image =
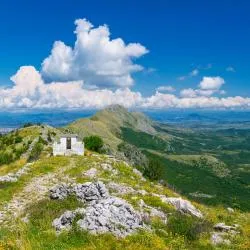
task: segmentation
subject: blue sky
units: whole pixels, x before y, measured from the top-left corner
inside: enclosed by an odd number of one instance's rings
[[[153,95],[158,86],[171,86],[178,97],[180,90],[191,88],[195,90],[205,76],[210,77],[220,77],[224,80],[223,89],[223,97],[240,95],[245,98],[249,97],[250,91],[250,76],[249,72],[250,66],[250,2],[241,0],[213,1],[184,0],[166,1],[138,1],[82,1],[78,0],[68,1],[33,1],[3,0],[0,4],[0,86],[5,88],[13,86],[10,78],[22,65],[33,65],[38,71],[42,70],[41,62],[50,55],[54,41],[60,40],[72,47],[76,39],[74,32],[75,28],[74,20],[84,17],[96,27],[107,23],[111,34],[110,39],[121,38],[126,43],[139,43],[149,51],[132,61],[145,69],[130,74],[134,81],[133,86],[129,86],[131,91],[140,92],[145,98]],[[62,80],[57,74],[55,79],[49,77],[51,81]],[[46,79],[48,73],[41,76]],[[213,93],[218,96],[219,91]],[[69,78],[69,80],[82,80]]]

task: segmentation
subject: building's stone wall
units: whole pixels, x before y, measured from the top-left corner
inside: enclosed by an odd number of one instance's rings
[[[77,138],[75,137],[71,137],[71,149],[67,149],[67,137],[61,137],[59,143],[55,142],[54,141],[53,148],[53,154],[54,156],[59,155],[74,155],[72,154],[80,155],[84,155],[84,144],[81,142],[77,141]]]

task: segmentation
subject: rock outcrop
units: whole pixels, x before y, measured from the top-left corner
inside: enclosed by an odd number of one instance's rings
[[[119,237],[124,237],[134,232],[139,228],[143,228],[144,227],[141,215],[133,209],[133,207],[124,200],[116,197],[110,196],[105,186],[102,182],[98,181],[93,183],[89,182],[82,184],[77,184],[72,187],[66,187],[65,185],[57,186],[51,190],[50,198],[55,199],[63,199],[69,194],[75,194],[77,198],[86,204],[86,208],[81,208],[74,211],[67,211],[58,218],[54,220],[52,224],[58,232],[70,229],[77,213],[82,217],[77,221],[77,225],[82,229],[94,234],[105,233],[109,232]]]

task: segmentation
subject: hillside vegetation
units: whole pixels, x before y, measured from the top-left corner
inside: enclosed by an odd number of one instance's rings
[[[184,194],[193,200],[209,205],[220,205],[225,207],[229,206],[246,211],[250,211],[250,190],[249,186],[250,174],[249,168],[250,164],[250,132],[249,128],[245,128],[237,129],[227,128],[224,123],[223,129],[216,128],[198,129],[190,129],[180,128],[158,123],[152,121],[144,115],[139,113],[129,112],[122,107],[116,105],[99,112],[91,118],[78,120],[67,127],[73,131],[85,136],[92,134],[101,136],[106,144],[112,149],[112,153],[120,156],[124,153],[119,150],[121,148],[126,148],[125,156],[134,165],[144,165],[145,161],[139,152],[142,152],[149,159],[156,160],[162,162],[163,169],[161,178],[170,186],[179,192]],[[131,145],[129,154],[128,147],[119,147],[125,143]]]

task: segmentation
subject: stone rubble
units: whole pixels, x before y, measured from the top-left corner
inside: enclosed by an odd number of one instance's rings
[[[81,215],[81,219],[77,221],[78,226],[82,229],[94,234],[109,232],[119,237],[124,237],[134,232],[139,228],[144,228],[143,222],[140,213],[136,212],[131,205],[124,200],[116,197],[110,196],[105,186],[102,182],[99,181],[95,182],[89,182],[82,184],[77,184],[72,187],[68,187],[68,194],[71,193],[75,194],[78,198],[85,203],[86,207],[82,209],[80,213],[76,211],[67,211],[58,218],[54,220],[52,224],[58,232],[65,229],[67,230],[71,228],[74,218],[77,213]],[[53,193],[60,193],[61,189],[57,187],[53,188]],[[52,199],[59,196],[50,196]]]

